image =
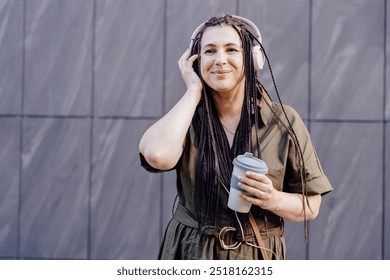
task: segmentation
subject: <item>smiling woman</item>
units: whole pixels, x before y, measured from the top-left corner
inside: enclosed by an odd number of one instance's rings
[[[257,71],[262,68],[266,54],[262,48],[260,32],[252,22],[242,17],[228,15],[213,18],[198,27],[191,38],[190,48],[184,52],[178,63],[187,91],[171,110],[145,132],[139,144],[141,164],[149,171],[154,172],[176,169],[179,202],[174,215],[167,227],[159,254],[159,259],[285,259],[284,219],[304,223],[315,218],[319,212],[322,195],[331,191],[332,187],[323,172],[305,125],[294,109],[272,101],[270,97],[258,78]],[[240,198],[253,205],[249,213],[234,211],[227,206],[230,189],[234,158],[249,154],[264,161],[268,168],[268,174],[257,173],[252,170],[236,178],[236,187],[241,189]]]
[[[211,89],[217,99],[222,98],[227,99],[228,102],[235,99],[236,95],[240,95],[240,100],[243,100],[244,73],[242,47],[241,40],[238,33],[230,26],[215,26],[205,30],[202,40],[200,57],[201,65],[201,75],[205,82]]]

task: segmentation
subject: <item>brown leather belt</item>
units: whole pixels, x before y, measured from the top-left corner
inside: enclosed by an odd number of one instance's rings
[[[237,241],[233,244],[226,244],[224,240],[225,240],[225,235],[231,232],[235,232],[238,230],[236,228],[228,226],[222,227],[211,226],[207,226],[202,228],[202,232],[207,235],[212,235],[216,237],[219,241],[222,248],[226,250],[233,250],[238,248],[248,237],[252,237],[254,233],[258,245],[261,251],[262,257],[265,261],[269,259],[267,254],[265,248],[263,241],[261,237],[260,231],[252,214],[249,211],[248,215],[249,219],[252,229],[252,231],[245,236],[240,238],[243,241]],[[183,224],[194,229],[198,229],[198,223],[195,218],[188,209],[187,209],[180,203],[178,203],[177,208],[174,214],[174,218]],[[274,228],[263,233],[265,236],[270,235],[283,235],[283,229],[278,228]]]

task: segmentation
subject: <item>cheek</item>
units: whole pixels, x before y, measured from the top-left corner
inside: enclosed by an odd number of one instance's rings
[[[200,64],[200,70],[201,74],[203,77],[206,76],[208,71],[212,65],[212,63],[206,59],[203,59]]]
[[[231,62],[235,67],[236,69],[241,70],[243,71],[244,69],[244,63],[242,58],[237,58],[231,61],[233,62]]]
[[[236,64],[236,68],[238,73],[239,73],[240,77],[244,76],[244,64],[239,62],[239,63]]]

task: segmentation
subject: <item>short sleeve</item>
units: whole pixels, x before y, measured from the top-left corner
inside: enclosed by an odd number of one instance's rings
[[[314,146],[309,133],[304,123],[296,111],[290,107],[285,106],[286,112],[289,117],[292,126],[299,142],[299,146],[302,151],[304,160],[304,170],[306,177],[306,191],[308,195],[315,195],[317,194],[324,195],[332,191],[333,189],[327,177],[324,173]],[[297,145],[291,136],[289,143],[288,159],[285,182],[285,191],[293,193],[302,193],[302,183],[300,170],[299,157],[297,150]]]
[[[139,153],[140,161],[142,167],[149,172],[156,173],[168,172],[169,171],[176,170],[180,164],[181,160],[182,160],[183,154],[181,156],[176,165],[172,168],[168,170],[165,170],[157,169],[153,167],[149,164],[145,158],[142,153]],[[189,142],[189,139],[190,135],[188,130],[183,145],[183,149],[184,151],[186,147],[188,142]]]

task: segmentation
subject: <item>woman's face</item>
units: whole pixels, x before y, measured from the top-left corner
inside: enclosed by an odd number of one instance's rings
[[[227,93],[238,89],[241,84],[244,83],[244,68],[242,46],[241,40],[236,30],[232,27],[227,25],[220,26],[208,27],[204,32],[201,41],[201,53],[200,57],[201,73],[202,77],[208,86],[215,91],[221,93]]]

